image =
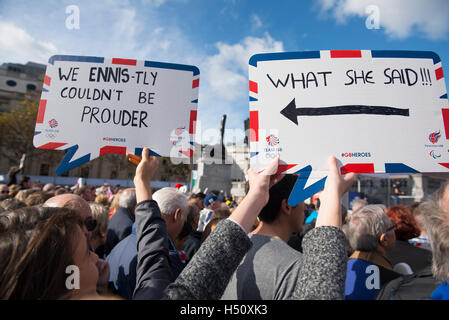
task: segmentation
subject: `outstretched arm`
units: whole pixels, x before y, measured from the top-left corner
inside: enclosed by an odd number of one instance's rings
[[[152,198],[150,183],[158,165],[158,161],[157,157],[150,157],[148,153],[148,148],[144,148],[142,154],[142,160],[136,161],[136,157],[132,155],[127,155],[131,162],[138,164],[134,181],[136,192],[137,205],[135,210],[136,222],[137,246],[137,269],[136,286],[133,299],[161,299],[165,289],[172,280],[168,259],[169,259],[167,236],[165,221],[162,218],[158,205]]]
[[[347,254],[346,251],[346,237],[340,228],[342,223],[341,218],[341,207],[340,200],[343,194],[346,193],[355,181],[355,175],[351,173],[341,177],[337,165],[335,157],[329,157],[328,162],[329,174],[326,180],[324,191],[320,197],[321,201],[321,205],[316,223],[316,227],[305,236],[303,240],[303,256],[302,267],[298,279],[294,294],[292,299],[343,299],[345,286]]]
[[[186,267],[173,284],[170,284],[166,291],[166,298],[171,299],[214,300],[220,299],[232,275],[252,245],[251,241],[247,235],[259,213],[266,204],[269,196],[269,188],[282,177],[275,175],[279,160],[275,159],[263,174],[257,174],[251,170],[248,171],[250,189],[247,195],[229,218],[220,222],[216,228],[204,242]]]

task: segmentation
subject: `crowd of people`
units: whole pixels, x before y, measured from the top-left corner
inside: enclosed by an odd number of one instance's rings
[[[364,199],[356,199],[349,211],[341,205],[341,198],[355,182],[355,173],[341,175],[334,157],[328,157],[329,174],[318,201],[290,206],[288,199],[297,179],[296,175],[277,175],[278,159],[273,160],[262,173],[248,172],[249,187],[247,195],[238,199],[224,197],[218,192],[192,194],[179,187],[154,190],[150,187],[151,180],[158,167],[158,159],[148,155],[148,149],[144,148],[142,160],[137,165],[133,189],[116,186],[65,186],[43,185],[25,176],[14,180],[17,169],[8,183],[0,185],[0,299],[152,299],[241,300],[334,299],[361,300],[386,299],[449,299],[449,183],[444,185],[432,196],[410,206],[396,204],[388,208],[383,205],[369,203]]]

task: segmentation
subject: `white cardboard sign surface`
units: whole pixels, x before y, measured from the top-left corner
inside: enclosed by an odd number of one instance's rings
[[[197,67],[185,65],[126,59],[60,55],[49,58],[36,124],[34,140],[35,148],[69,150],[55,173],[60,174],[106,153],[130,153],[139,154],[143,147],[149,147],[153,155],[177,157],[193,157],[192,143],[194,139],[198,98],[199,72]]]
[[[327,157],[333,154],[343,165],[342,172],[376,173],[415,172],[447,172],[449,165],[449,108],[441,61],[434,52],[356,50],[352,51],[323,51],[264,54],[255,55],[250,59],[249,72],[250,104],[250,126],[252,130],[250,139],[251,167],[259,172],[279,153],[282,165],[280,171],[295,173],[306,167],[312,178],[317,179],[327,176]]]

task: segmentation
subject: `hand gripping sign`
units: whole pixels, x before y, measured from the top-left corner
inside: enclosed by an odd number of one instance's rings
[[[112,58],[56,55],[50,58],[47,68],[36,123],[34,142],[36,148],[68,151],[64,158],[56,170],[56,174],[61,174],[95,158],[108,153],[124,154],[128,153],[141,154],[143,146],[149,146],[151,155],[181,158],[192,157],[197,111],[199,79],[199,69],[193,66],[147,61]]]
[[[324,188],[324,184],[327,174],[327,157],[332,154],[342,163],[341,172],[372,173],[397,173],[446,172],[449,168],[449,107],[441,60],[434,52],[361,50],[348,51],[321,51],[260,54],[252,56],[249,62],[250,124],[250,166],[259,172],[279,153],[281,161],[279,172],[300,174],[289,200],[289,205],[296,205]]]

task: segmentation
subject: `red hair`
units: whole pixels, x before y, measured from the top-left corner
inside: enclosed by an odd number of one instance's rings
[[[396,239],[405,241],[414,238],[420,235],[420,231],[414,218],[412,214],[412,210],[409,206],[401,205],[396,205],[387,209],[387,214],[393,224],[397,224],[397,228],[396,226],[395,230]]]

